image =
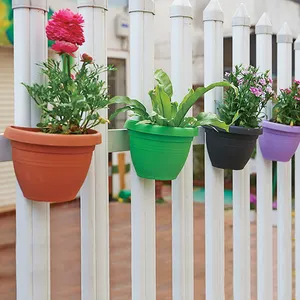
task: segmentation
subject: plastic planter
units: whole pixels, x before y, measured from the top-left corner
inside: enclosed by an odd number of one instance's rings
[[[265,159],[273,161],[288,162],[292,157],[295,153],[299,144],[300,140],[300,126],[290,126],[276,123],[268,121],[263,121],[262,125],[263,127],[263,135],[259,138],[259,142],[262,154]]]
[[[169,127],[147,124],[137,124],[139,121],[129,120],[125,124],[125,128],[127,128],[129,133],[131,158],[137,174],[139,177],[156,180],[175,180],[183,167],[187,158],[191,145],[194,136],[197,136],[198,132],[198,128],[187,128]]]
[[[215,167],[223,169],[242,170],[248,162],[255,147],[258,136],[262,133],[262,129],[258,128],[248,128],[235,126],[231,126],[228,133],[224,129],[217,128],[213,128],[208,126],[204,126],[206,133],[206,141],[208,153],[212,164]]]
[[[4,136],[11,140],[12,150],[12,157],[15,173],[21,189],[25,198],[32,200],[46,202],[61,202],[70,201],[75,199],[86,177],[91,162],[92,154],[96,144],[101,144],[101,135],[96,131],[90,129],[89,134],[81,135],[46,134],[35,128],[27,128],[11,126],[6,128]]]

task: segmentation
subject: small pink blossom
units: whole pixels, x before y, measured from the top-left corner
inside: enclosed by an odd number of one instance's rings
[[[67,54],[73,57],[75,57],[74,52],[76,52],[78,50],[78,46],[74,44],[64,41],[56,41],[55,44],[52,45],[52,49],[59,53],[60,55],[63,54]]]
[[[272,94],[275,92],[273,90],[272,87],[268,86],[266,89],[267,93]]]
[[[295,100],[300,101],[300,97],[294,97]]]
[[[291,89],[288,88],[284,90],[285,93],[290,94],[292,92]]]
[[[268,80],[271,85],[273,83],[273,79],[270,77]]]
[[[284,89],[282,88],[279,90],[283,93],[290,94],[292,92],[291,89],[288,88]]]
[[[294,80],[294,83],[298,85],[300,85],[300,80]]]
[[[266,86],[266,80],[263,78],[262,77],[259,81],[260,84],[264,86],[265,84]]]
[[[250,92],[256,96],[257,97],[261,96],[262,94],[262,89],[260,88],[250,87]]]
[[[83,53],[81,57],[81,62],[90,63],[94,62],[93,61],[93,58],[87,54],[85,53]]]

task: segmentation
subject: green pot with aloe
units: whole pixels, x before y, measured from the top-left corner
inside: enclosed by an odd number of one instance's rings
[[[191,146],[194,137],[198,135],[198,127],[204,125],[221,127],[228,131],[229,126],[225,123],[219,120],[215,114],[211,113],[201,113],[195,117],[186,116],[190,109],[196,102],[201,97],[210,90],[216,87],[232,86],[227,82],[220,82],[214,83],[206,87],[202,87],[195,90],[190,90],[181,102],[172,102],[173,90],[172,84],[167,74],[161,70],[157,70],[154,75],[157,82],[156,87],[149,92],[152,104],[152,111],[148,113],[142,102],[123,96],[117,96],[111,99],[109,105],[114,104],[124,104],[125,106],[118,109],[111,115],[110,119],[112,119],[118,114],[122,112],[131,111],[133,119],[127,120],[124,127],[128,129],[130,144],[130,151],[133,164],[138,176],[142,178],[157,180],[173,180],[177,178],[185,163],[189,153]]]

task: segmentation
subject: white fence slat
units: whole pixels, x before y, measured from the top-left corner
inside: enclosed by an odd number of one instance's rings
[[[108,169],[108,141],[107,143],[108,130],[107,125],[100,124],[96,129],[102,134],[102,144],[97,146],[96,145],[88,175],[81,190],[81,237],[82,241],[81,246],[81,296],[83,300],[108,300],[110,296],[109,283],[109,214]],[[107,65],[106,32],[106,19],[107,1],[103,1],[100,6],[95,0],[85,1],[78,0],[78,9],[85,19],[84,32],[86,41],[80,48],[80,54],[86,53],[92,56],[97,64],[102,65]],[[108,112],[102,109],[99,114],[105,118]],[[107,73],[101,75],[103,80],[107,81]]]
[[[16,200],[16,265],[17,287],[17,300],[24,300],[30,299],[34,300],[50,300],[50,214],[49,203],[40,203],[25,199],[18,185]],[[47,58],[47,54],[45,28],[47,13],[47,0],[39,2],[40,10],[29,7],[27,1],[13,2],[13,7],[18,4],[18,8],[14,8],[14,64],[16,67],[14,74],[15,90],[15,124],[21,126],[35,126],[39,119],[39,111],[31,100],[26,90],[21,84],[22,81],[30,84],[43,82],[44,78],[36,66],[37,62],[44,62]]]
[[[177,178],[172,184],[172,246],[173,300],[188,299],[192,300],[194,297],[194,276],[193,257],[194,253],[193,248],[193,170],[192,147],[185,165],[185,166]],[[180,102],[184,97],[192,86],[192,8],[188,0],[183,0],[179,1],[174,1],[172,5],[170,14],[172,27],[171,32],[171,54],[172,74],[171,76],[174,90],[173,101]]]
[[[205,242],[206,264],[206,300],[225,300],[224,287],[224,170],[215,168],[211,164],[207,150],[205,147]],[[206,86],[215,81],[222,81],[223,77],[223,21],[224,19],[223,12],[217,0],[212,0],[205,9],[203,14],[204,26],[204,84]],[[222,101],[222,89],[218,91],[213,90],[205,94],[204,106],[206,112],[212,112],[216,111],[215,100]]]
[[[277,238],[278,243],[277,248],[277,261],[278,266],[277,270],[278,274],[277,278],[278,282],[278,300],[292,299],[292,249],[291,210],[291,161],[287,163],[278,162],[277,167],[277,201],[278,205],[277,210],[278,225]],[[287,23],[285,23],[277,35],[277,45],[278,49],[277,54],[278,59],[277,63],[278,67],[278,71],[277,78],[278,78],[277,87],[279,92],[280,88],[286,88],[290,86],[292,81],[292,35]]]
[[[250,202],[250,183],[249,164],[247,164],[243,171],[233,171],[233,281],[234,299],[250,300],[251,295],[250,286]],[[232,20],[233,32],[233,68],[237,65],[241,64],[248,66],[250,62],[250,18],[244,5],[241,4]]]
[[[295,157],[295,214],[295,256],[296,264],[295,262],[296,278],[296,300],[300,300],[300,185],[296,183],[300,183],[300,147],[298,146]],[[294,44],[295,54],[295,79],[300,81],[300,34]]]
[[[272,162],[263,158],[260,150],[259,143],[257,143],[257,153],[256,157],[257,175],[257,300],[273,299],[273,244],[272,213]],[[270,76],[272,76],[272,25],[267,14],[264,13],[256,25],[256,64],[260,69],[261,73],[270,70]],[[267,113],[268,118],[270,118],[271,114]]]
[[[143,179],[138,177],[133,166],[131,169],[131,185],[132,189],[131,206],[131,217],[132,227],[131,231],[132,245],[132,271],[132,300],[151,300],[156,299],[156,239],[155,216],[155,181]],[[151,0],[129,0],[130,26],[130,75],[130,94],[132,98],[142,100],[149,111],[151,107],[151,102],[148,95],[148,91],[153,89],[154,83],[154,15],[154,2]]]

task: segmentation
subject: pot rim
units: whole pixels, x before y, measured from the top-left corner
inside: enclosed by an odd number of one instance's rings
[[[230,126],[229,128],[229,132],[228,132],[224,129],[220,128],[216,126],[209,126],[205,125],[201,127],[203,127],[207,130],[209,130],[214,131],[212,130],[223,132],[236,134],[245,135],[252,135],[257,136],[262,134],[263,133],[263,129],[261,128],[248,128],[240,126]]]
[[[166,136],[187,137],[193,137],[198,135],[198,128],[190,128],[170,127],[157,125],[147,124],[136,124],[140,121],[134,120],[130,120],[130,119],[125,122],[124,128],[134,131],[156,135]]]
[[[292,126],[278,123],[272,122],[268,120],[263,120],[262,124],[263,128],[267,128],[273,130],[285,132],[290,133],[300,134],[300,126]]]
[[[50,134],[41,132],[39,128],[35,128],[15,126],[8,126],[5,131],[4,135],[7,139],[18,142],[29,144],[48,146],[76,147],[89,146],[94,146],[102,143],[102,137],[100,133],[95,130],[90,129],[88,134],[81,135],[61,134]]]

